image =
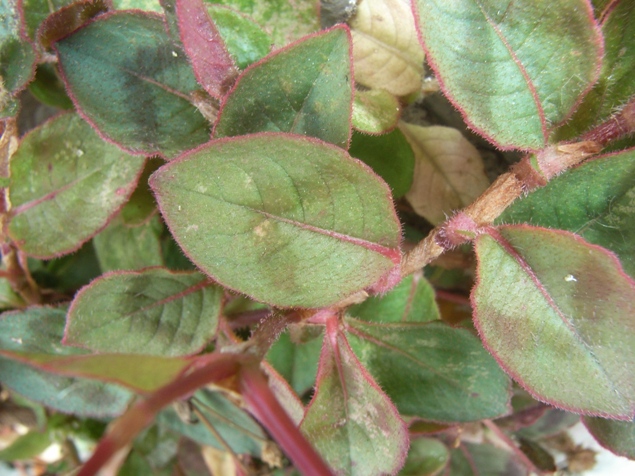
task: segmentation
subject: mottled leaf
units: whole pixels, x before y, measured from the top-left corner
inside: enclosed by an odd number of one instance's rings
[[[222,106],[214,131],[214,137],[234,136],[263,131],[291,132],[315,137],[345,147],[350,139],[350,118],[352,103],[352,94],[350,81],[349,40],[347,30],[341,26],[308,38],[276,52],[248,68],[243,72]]]
[[[104,142],[87,123],[75,114],[66,114],[57,117],[34,130],[24,137],[11,162],[11,179],[10,192],[12,218],[9,227],[9,234],[22,250],[32,256],[48,258],[74,251],[106,225],[110,217],[120,209],[133,192],[144,164],[144,158],[131,156],[113,145]]]
[[[401,123],[400,128],[408,140],[415,154],[415,163],[413,184],[406,197],[416,212],[435,225],[443,222],[454,210],[463,208],[473,202],[489,185],[482,160],[478,151],[457,129],[439,126],[425,127]]]
[[[344,336],[340,333],[336,336],[325,336],[314,397],[308,407],[300,428],[310,441],[336,473],[357,476],[369,474],[393,474],[403,465],[409,442],[407,429],[397,410],[354,355]]]
[[[260,134],[215,142],[162,167],[152,176],[150,182],[171,232],[192,261],[221,284],[277,306],[321,307],[333,304],[353,293],[372,285],[394,268],[399,258],[399,229],[387,187],[359,162],[350,158],[340,149],[320,141],[299,136],[278,134]],[[207,178],[222,177],[221,181]]]
[[[505,370],[536,398],[561,408],[584,414],[610,416],[621,419],[631,419],[635,411],[635,381],[632,369],[635,365],[635,322],[632,318],[635,308],[635,282],[623,272],[615,256],[599,246],[593,245],[568,232],[523,226],[508,226],[490,230],[475,240],[478,259],[478,281],[472,295],[476,325],[485,344]]]
[[[361,160],[371,167],[379,176],[383,178],[392,189],[394,198],[399,198],[407,193],[412,184],[415,165],[415,158],[411,147],[401,131],[397,129],[389,133],[379,136],[365,136],[359,133],[354,133],[349,150],[350,155]]]
[[[37,33],[38,41],[44,49],[50,49],[53,43],[69,35],[87,23],[93,18],[108,11],[109,5],[103,0],[79,0],[58,9],[49,15],[42,23],[38,29]]]
[[[539,189],[513,203],[498,219],[497,223],[519,223],[526,222],[534,225],[571,231],[581,236],[586,240],[609,249],[617,254],[626,272],[635,278],[635,219],[633,212],[635,205],[635,148],[617,154],[595,159],[550,181],[547,186]]]
[[[70,309],[64,340],[65,344],[87,348],[99,352],[171,356],[188,355],[199,351],[215,336],[223,291],[208,281],[204,274],[188,272],[175,273],[163,268],[153,268],[138,272],[121,272],[108,274],[94,281],[77,294]]]
[[[411,441],[410,449],[403,469],[399,472],[399,476],[433,476],[439,474],[448,463],[450,454],[448,449],[441,441],[431,438],[418,438]]]
[[[563,0],[557,3],[528,0],[458,0],[451,2],[435,0],[416,0],[414,8],[418,11],[419,25],[428,61],[435,71],[444,92],[462,112],[468,124],[500,147],[536,150],[545,146],[554,127],[566,120],[583,95],[597,79],[601,62],[602,44],[601,34],[595,20],[588,0]]]
[[[401,112],[401,108],[398,99],[393,95],[382,89],[373,89],[366,91],[355,90],[352,115],[352,121],[353,127],[359,131],[370,134],[382,134],[396,127]]]
[[[315,0],[295,0],[291,3],[287,0],[268,0],[264,2],[260,0],[205,0],[210,3],[222,4],[236,9],[250,16],[272,36],[275,44],[278,48],[320,29],[317,12],[317,6]]]
[[[22,0],[24,11],[24,19],[27,33],[31,39],[36,39],[36,32],[41,23],[53,12],[63,7],[71,4],[75,0]]]
[[[346,329],[349,333],[351,345],[363,364],[386,392],[402,414],[439,422],[457,422],[472,421],[499,416],[509,411],[509,380],[475,337],[464,329],[452,328],[442,322],[399,324],[375,324],[347,318]]]
[[[164,228],[159,218],[156,216],[146,223],[134,227],[126,226],[119,216],[105,229],[93,238],[93,244],[102,272],[121,270],[135,270],[147,267],[163,265],[160,237]]]
[[[367,321],[382,323],[399,322],[426,322],[440,319],[439,310],[436,303],[434,290],[428,281],[419,274],[406,277],[394,288],[384,295],[372,296],[362,303],[349,308],[348,312],[352,316]]]
[[[139,12],[126,11],[106,14],[56,44],[61,71],[69,92],[78,110],[106,137],[133,153],[150,155],[156,153],[170,158],[209,140],[209,124],[190,102],[190,93],[199,89],[185,54],[168,36],[161,17]]]
[[[243,69],[255,62],[266,56],[270,51],[273,41],[270,36],[257,25],[254,21],[242,14],[232,9],[215,5],[207,4],[207,10],[217,29],[223,40],[228,51],[233,58],[237,67]]]
[[[353,44],[353,53],[355,69],[355,80],[359,83],[371,88],[383,89],[397,96],[405,96],[421,89],[424,54],[418,39],[413,15],[409,0],[359,0],[355,14],[350,21]]]
[[[181,41],[191,63],[197,80],[210,95],[218,99],[222,98],[235,78],[236,68],[222,38],[210,17],[202,0],[175,0],[176,13]]]
[[[60,411],[86,417],[106,418],[118,415],[126,409],[132,394],[128,391],[116,385],[83,379],[54,375],[2,356],[0,360],[0,380],[4,386],[30,399]],[[4,313],[0,318],[0,352],[34,352],[60,356],[75,356],[81,354],[81,350],[63,346],[58,343],[62,338],[66,312],[61,309],[33,307],[25,311]]]
[[[618,455],[626,457],[635,461],[635,422],[631,421],[617,421],[594,417],[583,417],[583,423],[598,442],[605,448]]]

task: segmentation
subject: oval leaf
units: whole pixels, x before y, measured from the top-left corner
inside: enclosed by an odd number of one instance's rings
[[[24,311],[4,313],[0,318],[0,351],[3,355],[0,359],[0,380],[4,386],[34,401],[63,412],[85,417],[108,418],[121,414],[127,407],[132,396],[130,392],[116,385],[100,382],[51,374],[6,357],[6,353],[18,353],[33,352],[57,356],[76,356],[84,351],[62,346],[58,343],[62,339],[66,310],[42,307],[33,307]]]
[[[409,0],[361,0],[357,6],[357,10],[350,23],[353,42],[353,53],[355,69],[355,80],[361,84],[371,88],[383,89],[397,96],[405,96],[421,89],[424,55],[423,50],[418,40],[414,19]]]
[[[635,282],[624,273],[615,256],[599,246],[592,245],[571,233],[524,226],[509,226],[491,230],[475,239],[478,259],[478,281],[472,295],[475,312],[475,323],[485,344],[502,366],[526,389],[537,398],[558,407],[584,414],[609,416],[621,419],[631,419],[635,411],[635,374],[631,371],[635,366]]]
[[[556,3],[528,0],[505,1],[497,0],[458,0],[450,2],[440,2],[436,0],[416,0],[414,4],[418,12],[419,24],[428,61],[436,72],[445,93],[463,114],[468,123],[500,147],[536,150],[546,146],[553,127],[567,119],[580,98],[597,79],[602,55],[602,39],[588,0],[563,0]]]
[[[372,324],[348,318],[346,329],[349,333],[351,345],[364,365],[386,392],[402,414],[439,422],[464,422],[496,417],[509,412],[509,380],[477,339],[466,330],[452,328],[441,322],[422,324]]]
[[[635,278],[635,221],[632,210],[635,205],[635,148],[626,151],[595,159],[550,181],[547,185],[516,201],[498,218],[497,223],[515,223],[526,222],[536,226],[568,230],[578,234],[588,241],[611,250],[617,254],[626,272]]]
[[[413,149],[415,156],[415,164],[413,184],[406,196],[415,211],[433,224],[441,224],[454,210],[463,208],[473,202],[489,185],[489,181],[485,173],[483,161],[475,147],[456,129],[441,126],[423,127],[401,122],[400,128]]]
[[[157,196],[160,208],[173,235],[191,260],[221,284],[277,306],[323,307],[336,303],[353,293],[372,285],[392,269],[399,260],[399,227],[387,187],[365,166],[334,146],[300,136],[276,134],[260,134],[214,142],[159,169],[151,178],[150,183]]]
[[[324,341],[317,378],[315,394],[307,409],[304,419],[300,427],[302,431],[336,473],[357,476],[372,474],[394,474],[403,465],[409,444],[407,427],[391,402],[356,358],[343,335],[332,338],[327,335]]]
[[[315,137],[345,147],[350,139],[350,119],[352,103],[351,72],[348,32],[344,27],[336,27],[328,31],[305,39],[273,54],[245,70],[222,106],[214,132],[214,137],[225,137],[267,131],[291,132]]]
[[[9,236],[29,255],[46,259],[74,251],[106,225],[109,218],[123,206],[134,190],[144,165],[145,158],[131,156],[113,145],[104,142],[87,123],[75,114],[65,114],[46,123],[25,136],[11,161],[11,177],[10,192],[12,218],[9,227]]]
[[[159,267],[137,272],[124,272],[108,274],[94,281],[77,294],[69,311],[69,316],[65,332],[64,344],[88,348],[98,352],[175,356],[192,354],[201,350],[215,335],[220,311],[223,291],[210,283],[204,275],[189,272],[175,273]]]
[[[624,456],[635,461],[635,422],[631,421],[619,421],[590,417],[584,417],[583,422],[587,428],[594,437],[601,445],[617,455]]]
[[[370,134],[382,134],[396,127],[401,112],[401,108],[398,100],[395,96],[381,89],[364,91],[356,90],[354,94],[354,98],[352,116],[352,121],[353,127],[359,131]]]
[[[184,53],[169,37],[160,16],[146,13],[126,11],[106,14],[56,44],[61,72],[70,95],[81,114],[105,136],[132,153],[152,155],[156,153],[170,158],[209,140],[209,124],[190,102],[190,94],[200,88]]]

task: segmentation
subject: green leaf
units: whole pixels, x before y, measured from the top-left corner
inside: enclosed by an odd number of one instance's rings
[[[161,17],[139,12],[126,11],[106,14],[56,44],[62,74],[70,95],[79,111],[106,137],[133,153],[150,155],[156,153],[170,158],[209,140],[208,123],[190,102],[190,93],[199,89],[185,54],[168,36]]]
[[[462,443],[459,447],[451,452],[451,458],[449,469],[445,474],[452,476],[523,476],[528,474],[527,469],[519,462],[509,452],[487,443],[483,444]]]
[[[352,316],[367,321],[382,323],[415,322],[426,322],[440,319],[439,310],[436,303],[434,290],[428,281],[419,274],[406,277],[395,287],[386,294],[379,296],[372,296],[362,303],[349,308],[348,312]]]
[[[26,28],[29,37],[35,40],[37,30],[42,22],[52,13],[62,8],[75,2],[77,0],[22,0],[23,5]]]
[[[364,166],[340,149],[320,141],[299,136],[279,134],[260,134],[227,140],[216,141],[161,168],[151,177],[150,184],[157,196],[160,208],[172,233],[190,259],[221,284],[259,300],[279,306],[322,307],[331,305],[375,283],[391,271],[399,260],[399,227],[387,187]]]
[[[277,47],[281,47],[291,42],[320,29],[315,0],[295,0],[291,2],[284,0],[268,0],[264,2],[260,0],[205,0],[209,3],[227,5],[251,17],[266,30],[270,32]]]
[[[417,438],[411,442],[410,449],[404,466],[398,476],[433,476],[439,474],[444,467],[448,464],[450,454],[448,448],[438,440],[431,438]]]
[[[635,460],[635,422],[631,421],[617,421],[600,418],[584,417],[583,422],[595,439],[604,447],[616,454],[630,459]]]
[[[102,271],[133,270],[154,266],[160,266],[164,264],[162,259],[160,238],[163,230],[163,226],[160,219],[156,216],[146,223],[135,227],[125,226],[120,215],[105,229],[94,238],[93,242],[99,263]]]
[[[289,333],[283,333],[271,347],[266,355],[266,359],[283,378],[287,381],[298,395],[302,396],[312,389],[315,382],[321,346],[321,328],[316,332],[311,332],[306,336],[295,336],[292,329]]]
[[[148,476],[170,476],[174,474],[175,459],[177,455],[178,442],[179,438],[178,435],[158,425],[154,425],[146,430],[135,439],[130,452],[124,463],[117,474],[120,476],[137,476],[141,475]]]
[[[412,186],[406,194],[406,198],[417,214],[421,215],[433,224],[443,223],[451,213],[472,203],[490,184],[485,172],[485,166],[478,150],[457,129],[441,126],[423,127],[402,122],[399,126],[414,151],[415,162]]]
[[[535,440],[546,438],[559,434],[578,423],[580,420],[580,416],[576,414],[553,408],[547,408],[544,414],[529,426],[522,428],[516,432],[517,436],[528,439]]]
[[[199,390],[193,395],[192,404],[202,412],[207,422],[211,424],[233,451],[240,454],[245,453],[260,457],[263,450],[268,445],[269,441],[261,427],[242,409],[220,393],[207,390]],[[166,409],[160,413],[157,419],[157,423],[183,435],[203,445],[212,446],[219,449],[225,449],[208,428],[206,424],[198,418],[194,418],[194,423],[187,423],[180,418],[173,409]]]
[[[33,46],[26,35],[21,13],[22,6],[19,0],[3,0],[0,4],[0,16],[2,20],[0,27],[0,110],[5,109],[9,104],[13,96],[25,87],[32,78],[35,71],[36,54]]]
[[[215,24],[224,42],[227,49],[233,58],[238,68],[243,69],[264,57],[269,53],[273,41],[270,35],[263,31],[260,26],[253,21],[248,17],[229,8],[220,6],[207,4],[207,10]]]
[[[32,256],[46,259],[74,251],[106,225],[109,218],[119,210],[133,192],[144,164],[144,158],[131,156],[113,145],[106,143],[77,114],[64,114],[42,125],[25,136],[11,161],[11,175],[10,196],[13,216],[9,225],[9,234],[22,250]]]
[[[604,39],[604,54],[600,78],[593,88],[586,97],[571,120],[559,131],[559,138],[565,139],[572,139],[584,132],[592,126],[598,125],[612,116],[620,106],[624,105],[635,93],[635,6],[633,2],[622,1],[616,3],[608,15],[602,19],[602,31]]]
[[[599,246],[593,245],[568,232],[521,226],[508,226],[488,231],[475,239],[478,262],[478,281],[472,295],[475,312],[475,323],[485,344],[506,371],[536,398],[561,408],[587,415],[601,415],[624,419],[631,419],[635,411],[635,381],[632,369],[635,364],[635,321],[631,318],[635,312],[635,282],[623,272],[615,256]]]
[[[32,431],[20,436],[9,445],[0,451],[0,461],[4,461],[11,462],[23,460],[30,460],[38,456],[53,443],[49,432]]]
[[[139,180],[137,187],[126,204],[125,204],[120,213],[120,217],[125,225],[133,227],[147,223],[157,211],[156,203],[148,182],[150,175],[166,162],[156,157],[150,157],[147,162]]]
[[[366,91],[355,90],[352,114],[352,123],[354,128],[362,132],[372,134],[380,134],[385,133],[396,127],[401,112],[401,108],[399,102],[395,96],[382,89],[375,89]]]
[[[496,417],[509,412],[509,380],[476,338],[468,330],[452,328],[442,322],[399,324],[375,324],[347,318],[346,327],[351,345],[363,364],[386,392],[402,414],[439,422],[464,422]]]
[[[563,0],[556,3],[527,0],[458,0],[451,2],[432,0],[417,0],[414,7],[418,9],[419,24],[429,63],[436,72],[445,93],[462,112],[468,124],[500,147],[536,150],[545,146],[554,127],[567,119],[582,96],[597,79],[601,60],[602,43],[601,34],[594,20],[590,5],[586,0]]]
[[[579,235],[589,242],[605,247],[617,254],[626,272],[635,278],[635,219],[632,212],[635,202],[635,148],[620,153],[595,159],[552,180],[545,186],[514,202],[499,218],[496,223],[519,223],[526,222],[536,226],[568,230]]]
[[[336,473],[357,476],[372,474],[393,474],[403,465],[409,443],[407,428],[393,404],[356,358],[344,336],[339,333],[335,336],[327,335],[324,340],[314,397],[308,407],[300,429]]]
[[[24,311],[4,313],[0,318],[0,351],[3,355],[0,359],[0,381],[8,388],[34,401],[63,412],[85,417],[106,418],[118,415],[126,409],[132,394],[119,386],[107,383],[55,375],[33,368],[29,365],[6,358],[6,352],[19,353],[32,352],[57,356],[79,356],[81,350],[63,346],[59,344],[62,338],[66,312],[60,309],[33,307]]]
[[[291,132],[315,137],[345,147],[350,139],[350,118],[352,103],[350,49],[348,32],[344,27],[336,27],[327,31],[302,40],[282,50],[276,52],[245,70],[238,79],[236,84],[222,106],[219,117],[214,129],[214,136],[218,138],[267,131]]]
[[[161,7],[160,0],[112,0],[113,8],[119,10],[130,10],[130,9],[147,11],[159,13],[163,11]]]
[[[163,268],[153,268],[138,272],[121,272],[108,274],[94,281],[77,294],[70,309],[63,344],[82,347],[101,352],[170,356],[188,355],[200,351],[215,335],[221,310],[222,290],[208,281],[204,275],[194,272],[175,273]]]
[[[34,97],[44,104],[62,109],[73,109],[73,103],[67,95],[65,91],[64,86],[59,77],[54,66],[46,63],[38,64],[34,80],[29,85],[29,90]]]
[[[415,165],[415,157],[413,151],[401,130],[396,129],[391,132],[380,136],[367,136],[354,132],[349,150],[350,155],[361,160],[371,167],[377,174],[383,178],[392,189],[394,198],[399,198],[407,193],[412,184]]]

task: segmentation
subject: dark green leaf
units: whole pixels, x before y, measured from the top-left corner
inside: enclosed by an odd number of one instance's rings
[[[552,180],[544,187],[513,203],[498,219],[496,223],[519,223],[526,222],[533,225],[566,230],[576,233],[588,241],[611,250],[617,254],[626,272],[635,278],[635,218],[632,212],[635,202],[635,148],[618,154],[593,160]]]
[[[363,165],[347,156],[342,150],[317,140],[284,134],[260,134],[215,142],[163,167],[153,175],[150,182],[171,232],[192,261],[221,284],[249,295],[257,300],[281,306],[321,307],[330,305],[375,283],[392,270],[399,259],[399,227],[386,186]]]
[[[599,246],[593,245],[568,232],[523,226],[507,226],[490,230],[476,239],[479,278],[472,295],[475,312],[475,323],[485,344],[505,369],[536,398],[561,408],[584,414],[607,415],[623,419],[632,418],[635,411],[635,374],[631,371],[635,364],[635,281],[623,272],[615,256]]]
[[[583,417],[584,424],[598,442],[604,447],[616,454],[630,459],[635,460],[635,422],[631,421],[617,421],[594,417]]]
[[[124,463],[118,473],[119,476],[172,476],[174,472],[175,460],[177,452],[179,436],[163,427],[155,425],[145,431],[135,439],[131,450]]]
[[[24,14],[27,32],[30,38],[36,39],[36,32],[41,23],[52,13],[57,10],[74,2],[76,0],[22,0],[24,10]]]
[[[74,251],[106,225],[107,221],[127,200],[134,189],[144,164],[144,158],[131,156],[113,145],[106,143],[77,114],[64,114],[44,124],[25,136],[11,162],[11,176],[10,195],[13,217],[9,225],[9,234],[19,247],[31,256],[49,258]]]
[[[399,472],[399,476],[433,476],[439,474],[444,467],[448,464],[450,454],[448,448],[438,440],[431,438],[419,438],[411,441],[410,449],[403,469]]]
[[[594,21],[589,3],[585,0],[563,0],[556,3],[530,0],[460,0],[449,2],[434,0],[417,0],[414,7],[418,9],[422,38],[427,50],[427,59],[436,71],[444,91],[461,110],[470,125],[501,147],[537,150],[546,145],[553,127],[566,120],[581,97],[597,78],[601,59],[601,34]]]
[[[273,54],[244,71],[222,106],[214,132],[215,137],[234,136],[266,131],[291,132],[316,137],[343,147],[347,145],[350,138],[350,118],[352,102],[349,35],[344,27],[337,27],[326,32],[307,38]]]
[[[99,352],[105,352],[167,356],[189,355],[200,351],[215,335],[221,308],[222,290],[208,281],[204,275],[194,272],[174,273],[164,268],[154,268],[138,272],[126,272],[112,273],[94,281],[77,294],[70,309],[64,340],[65,344],[83,347]]]
[[[164,164],[164,161],[154,156],[148,160],[139,180],[137,187],[131,196],[129,201],[125,204],[120,213],[120,216],[124,224],[133,227],[146,223],[153,215],[157,213],[156,203],[148,183],[149,178],[151,174]]]
[[[349,308],[349,315],[363,320],[382,323],[397,322],[426,322],[440,319],[439,310],[436,303],[434,290],[427,280],[420,275],[412,275],[405,278],[394,288],[384,295],[378,296],[372,296],[362,303]]]
[[[548,408],[545,413],[530,426],[520,429],[516,434],[520,436],[529,439],[540,439],[556,435],[568,429],[580,421],[580,416],[576,414],[553,408]]]
[[[407,429],[397,410],[357,359],[343,335],[338,332],[337,336],[325,336],[314,397],[308,407],[301,427],[302,431],[336,473],[357,476],[372,474],[393,474],[401,468],[405,459],[409,442]]]
[[[190,93],[199,89],[187,59],[182,50],[169,39],[160,16],[128,11],[106,14],[56,44],[61,71],[76,107],[105,136],[131,152],[148,155],[158,153],[170,158],[209,140],[208,123],[190,102]]]
[[[513,458],[511,453],[496,447],[490,444],[481,444],[463,443],[460,447],[452,451],[449,472],[445,473],[451,476],[526,476],[528,472],[517,460]]]
[[[394,198],[399,198],[407,193],[412,184],[415,164],[415,158],[412,149],[403,134],[398,128],[391,132],[380,136],[369,136],[354,132],[349,150],[350,155],[363,161],[388,183],[392,190]]]
[[[60,411],[86,417],[106,418],[120,414],[126,409],[132,394],[128,391],[116,385],[77,378],[71,378],[47,373],[20,362],[14,361],[2,356],[0,360],[0,379],[3,385],[28,398]],[[74,356],[82,354],[81,350],[63,346],[58,343],[62,340],[66,311],[59,309],[35,307],[21,312],[4,313],[0,318],[0,347],[3,351],[44,353],[56,356]]]
[[[44,104],[62,109],[73,109],[72,102],[65,92],[64,86],[58,76],[55,67],[50,64],[44,63],[38,65],[34,79],[29,85],[29,90],[34,97]]]
[[[457,422],[472,421],[499,416],[509,411],[509,380],[482,346],[478,339],[464,329],[457,329],[440,322],[420,324],[381,324],[367,323],[349,318],[346,321],[346,329],[349,333],[351,345],[362,362],[386,392],[402,414],[439,422]]]

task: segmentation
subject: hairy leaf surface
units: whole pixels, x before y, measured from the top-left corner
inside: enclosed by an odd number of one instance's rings
[[[210,341],[215,334],[221,308],[222,290],[208,281],[203,274],[192,272],[175,273],[163,268],[153,268],[138,272],[121,272],[108,274],[94,281],[77,294],[70,309],[64,340],[65,344],[83,347],[100,352],[171,356],[186,355],[196,353]]]
[[[564,0],[556,3],[530,0],[458,0],[451,2],[440,0],[416,0],[420,29],[428,61],[436,72],[445,93],[462,112],[467,122],[500,147],[536,150],[545,146],[554,127],[568,118],[581,97],[598,77],[602,51],[602,39],[589,2],[585,0]]]
[[[376,282],[392,269],[399,260],[399,227],[387,187],[365,166],[334,146],[301,136],[278,134],[258,134],[214,142],[163,167],[152,176],[150,183],[157,196],[160,208],[173,235],[191,260],[221,284],[277,306],[321,307],[330,305]]]
[[[589,242],[605,247],[617,254],[626,272],[635,278],[635,219],[633,212],[635,205],[635,148],[593,160],[552,180],[544,187],[537,190],[515,202],[498,218],[497,223],[517,223],[526,222],[533,225],[566,230],[576,233]]]
[[[9,234],[19,247],[30,255],[46,259],[74,251],[106,225],[110,217],[120,209],[134,191],[145,162],[144,158],[131,156],[112,144],[105,143],[84,120],[75,114],[66,114],[57,117],[34,130],[24,137],[11,162],[11,178],[10,193],[12,218],[9,227]]]
[[[315,395],[308,407],[300,428],[336,473],[357,476],[369,474],[393,474],[403,465],[409,442],[407,429],[397,410],[356,358],[343,334],[325,337],[318,372]]]
[[[478,259],[478,282],[471,297],[475,310],[475,323],[485,344],[506,371],[536,398],[562,408],[588,415],[602,415],[622,419],[632,419],[635,412],[635,379],[632,370],[635,365],[635,282],[623,272],[615,256],[599,246],[591,245],[572,233],[525,226],[508,226],[490,230],[475,240]]]
[[[617,421],[594,417],[584,417],[583,422],[595,439],[604,447],[616,454],[634,460],[635,458],[635,422],[631,421]]]
[[[267,131],[291,132],[316,137],[343,147],[347,145],[350,138],[350,117],[352,104],[351,71],[348,34],[345,28],[337,27],[328,31],[300,41],[267,57],[244,71],[222,106],[214,131],[214,136],[218,138]]]
[[[126,11],[103,15],[85,27],[56,43],[61,71],[72,99],[80,113],[106,137],[131,152],[150,155],[157,153],[170,158],[209,140],[209,127],[207,121],[190,102],[190,94],[200,88],[184,53],[168,36],[161,17],[146,13]]]
[[[413,185],[405,196],[415,211],[435,225],[443,222],[454,210],[462,208],[473,202],[490,184],[485,173],[483,161],[475,147],[456,129],[439,126],[424,127],[403,123],[399,127],[414,150],[415,162]]]
[[[386,392],[402,414],[439,422],[459,422],[472,421],[499,416],[509,411],[509,380],[475,337],[465,330],[452,328],[441,322],[434,322],[423,324],[374,324],[348,318],[346,323],[351,345],[363,364]]]

